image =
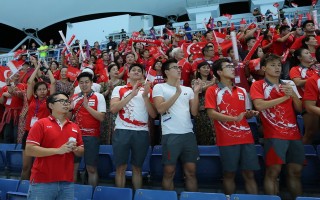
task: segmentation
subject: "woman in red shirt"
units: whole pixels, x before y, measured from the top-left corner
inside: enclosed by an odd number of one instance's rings
[[[47,107],[46,102],[47,96],[49,95],[47,83],[41,81],[37,82],[35,80],[39,71],[40,73],[40,65],[37,65],[35,70],[30,77],[27,84],[27,98],[29,106],[28,113],[27,112],[26,122],[25,133],[22,140],[23,158],[23,164],[21,176],[21,180],[29,180],[30,176],[32,164],[32,157],[26,156],[25,151],[26,140],[29,131],[35,122],[50,115],[50,111]],[[45,62],[45,66],[48,71],[47,71],[50,81],[50,94],[55,93],[55,88],[56,84],[55,83],[56,81],[52,73]],[[43,74],[45,70],[42,70]]]
[[[297,65],[292,68],[291,67],[290,74],[289,72],[290,77],[297,87],[299,93],[302,98],[304,94],[304,87],[306,83],[307,80],[315,74],[319,73],[318,69],[314,67],[314,59],[311,54],[309,50],[304,48],[300,48],[294,52],[294,57],[296,64]],[[312,144],[313,136],[314,138],[315,133],[317,133],[318,127],[319,117],[316,115],[309,113],[306,112],[304,108],[303,109],[302,115],[303,117],[305,129],[303,139],[303,143],[306,144]]]

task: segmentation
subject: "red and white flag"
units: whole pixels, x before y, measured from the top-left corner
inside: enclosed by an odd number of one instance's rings
[[[312,4],[313,8],[317,3],[317,0],[312,0]]]
[[[256,59],[250,60],[249,65],[249,69],[252,73],[253,72],[257,71],[261,69],[260,64],[260,60],[262,59],[258,58]]]
[[[153,83],[154,82],[156,78],[157,72],[151,68],[149,68],[146,78],[146,82],[147,80]]]
[[[297,8],[298,6],[298,4],[297,4],[293,2],[291,3],[292,7]]]
[[[11,72],[9,68],[4,66],[0,66],[0,87],[4,87],[6,84],[6,80],[9,76],[10,77]]]
[[[75,81],[77,77],[81,72],[80,70],[74,67],[70,67],[70,65],[67,70],[67,76],[71,81]]]
[[[16,74],[22,67],[22,65],[23,65],[25,61],[23,60],[11,60],[13,61],[9,61],[7,64],[7,65],[10,69],[12,73],[12,75]]]
[[[279,6],[279,2],[278,4],[277,2],[272,5],[276,8],[280,7]]]

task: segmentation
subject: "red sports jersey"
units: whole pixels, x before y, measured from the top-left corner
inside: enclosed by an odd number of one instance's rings
[[[306,81],[304,94],[303,99],[305,101],[307,100],[312,101],[316,101],[316,104],[319,108],[320,106],[320,78],[319,74],[315,74]]]
[[[29,132],[28,137],[26,143],[31,143],[40,146],[44,148],[58,148],[67,143],[70,137],[76,138],[76,146],[83,146],[83,140],[82,142],[81,132],[78,126],[74,123],[68,120],[62,127],[60,126],[55,118],[50,116],[37,121],[34,125]],[[74,160],[74,154],[75,153],[71,152],[60,155],[55,155],[43,157],[37,157],[34,162],[32,167],[30,181],[37,183],[46,183],[62,181],[73,182]]]
[[[290,79],[293,80],[295,78],[301,78],[299,79],[305,80],[309,78],[315,74],[317,74],[319,71],[313,67],[309,67],[309,68],[302,66],[296,66],[292,68],[291,69],[289,75],[290,75]],[[304,93],[304,87],[297,87],[300,95],[301,96],[303,97]]]
[[[260,112],[260,117],[262,121],[263,128],[264,138],[274,138],[288,140],[296,140],[301,138],[301,136],[297,125],[296,114],[294,109],[292,97],[282,103],[275,106],[267,109]],[[286,95],[280,90],[281,85],[283,82],[279,85],[275,85],[271,83],[268,80],[264,79],[262,80],[256,81],[251,85],[250,93],[252,100],[260,99],[267,100],[265,101],[276,99]]]
[[[80,128],[83,136],[92,136],[99,137],[100,135],[100,121],[94,118],[87,110],[83,105],[83,95],[84,94],[80,93],[79,94],[75,94],[72,98],[73,104],[73,113],[75,121],[75,122]],[[99,112],[106,112],[106,105],[105,100],[102,94],[94,92],[92,92],[88,97],[88,105],[95,110]]]
[[[205,108],[209,109],[213,109],[218,112],[226,115],[233,116],[237,116],[248,109],[250,109],[250,101],[244,88],[239,87],[235,86],[231,89],[220,83],[208,88],[206,92],[205,99]],[[250,144],[254,143],[253,137],[247,120],[244,118],[239,122],[224,122],[216,120],[213,121],[216,132],[217,144],[219,146],[225,146],[241,144]]]

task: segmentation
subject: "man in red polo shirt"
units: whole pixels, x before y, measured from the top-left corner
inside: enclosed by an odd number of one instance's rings
[[[281,171],[282,165],[286,164],[287,176],[287,186],[293,198],[302,194],[301,180],[300,179],[305,157],[304,152],[304,147],[302,143],[301,136],[298,127],[296,117],[296,112],[301,113],[302,107],[301,98],[293,81],[284,81],[280,80],[281,68],[281,58],[276,55],[272,54],[264,57],[261,62],[261,66],[265,73],[265,79],[257,81],[252,84],[250,92],[255,108],[261,112],[260,117],[262,122],[264,137],[266,172],[264,184],[265,193],[269,195],[276,195],[279,191],[277,179]]]
[[[251,110],[251,102],[245,89],[234,85],[233,80],[235,77],[235,67],[227,58],[216,60],[213,66],[213,71],[215,76],[219,81],[219,83],[212,86],[207,89],[205,99],[205,107],[207,110],[208,115],[213,121],[216,132],[217,145],[219,147],[223,169],[223,183],[225,194],[230,195],[235,192],[235,177],[237,170],[241,164],[241,168],[246,187],[247,192],[251,194],[257,194],[258,190],[256,182],[254,178],[254,170],[259,170],[260,168],[251,130],[246,118],[251,118],[259,112]]]
[[[47,101],[47,105],[51,112],[51,116],[39,120],[34,124],[29,133],[26,143],[26,154],[29,156],[36,157],[31,171],[30,184],[28,195],[28,199],[36,200],[37,199],[74,199],[73,171],[74,169],[73,162],[74,156],[82,156],[84,151],[80,128],[66,117],[70,109],[70,102],[67,95],[63,93],[56,93],[48,97]]]
[[[93,82],[93,75],[88,72],[82,72],[77,78],[81,92],[79,94],[75,94],[72,98],[73,103],[72,107],[73,107],[72,113],[74,122],[79,126],[82,133],[84,145],[85,149],[84,156],[86,167],[88,174],[88,183],[95,187],[98,183],[98,177],[97,168],[99,152],[100,136],[100,123],[104,120],[105,116],[106,108],[106,103],[103,95],[99,93],[95,92],[91,89]],[[75,160],[75,180],[76,178],[77,172],[81,158]]]

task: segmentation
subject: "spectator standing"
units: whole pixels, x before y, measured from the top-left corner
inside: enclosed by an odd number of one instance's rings
[[[62,199],[74,199],[73,170],[73,162],[74,156],[81,156],[83,153],[83,144],[81,136],[81,132],[78,126],[67,118],[67,114],[70,108],[70,101],[67,95],[62,93],[57,93],[48,97],[47,101],[47,105],[50,110],[51,116],[38,120],[31,129],[27,139],[26,150],[26,154],[29,156],[36,157],[32,170],[28,195],[28,199],[32,200],[43,199]]]
[[[198,187],[196,175],[196,163],[199,158],[199,156],[196,138],[193,132],[193,127],[190,113],[194,116],[198,115],[199,99],[198,97],[200,90],[201,81],[195,82],[194,91],[191,88],[180,85],[181,71],[181,67],[178,66],[175,60],[170,60],[170,59],[163,64],[162,69],[164,78],[166,78],[166,83],[159,84],[155,85],[153,92],[153,98],[155,106],[161,116],[162,138],[162,160],[164,167],[162,186],[164,190],[174,190],[174,185],[173,180],[176,169],[176,165],[180,157],[183,166],[183,170],[185,174],[186,189],[189,191],[197,191]]]

